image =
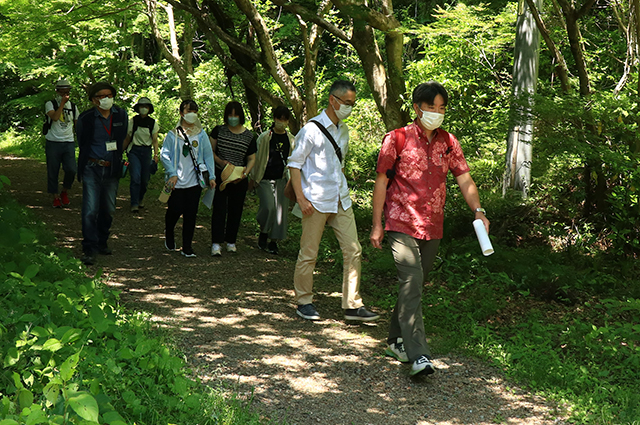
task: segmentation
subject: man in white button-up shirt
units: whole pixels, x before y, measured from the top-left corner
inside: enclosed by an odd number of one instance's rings
[[[315,123],[309,122],[300,131],[296,137],[294,150],[288,160],[292,185],[295,192],[297,201],[303,214],[300,248],[294,275],[295,298],[298,305],[297,314],[307,320],[319,320],[320,317],[312,303],[313,297],[313,275],[320,242],[325,224],[329,224],[333,229],[343,253],[344,263],[343,270],[342,307],[345,311],[345,320],[372,321],[380,316],[365,309],[359,293],[361,270],[361,246],[358,240],[355,220],[346,179],[344,175],[342,162],[348,150],[349,130],[343,120],[349,116],[356,100],[355,86],[347,81],[337,81],[331,87],[329,97],[329,107],[312,120],[322,125],[334,139],[339,149],[339,154],[329,139]]]

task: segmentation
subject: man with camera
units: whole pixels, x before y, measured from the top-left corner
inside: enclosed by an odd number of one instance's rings
[[[59,208],[70,204],[68,193],[76,176],[75,145],[73,129],[79,113],[76,105],[70,101],[70,94],[71,86],[68,80],[62,79],[56,83],[56,97],[52,100],[45,103],[45,111],[46,115],[43,130],[46,141],[45,149],[47,168],[47,190],[53,197],[53,208]],[[62,189],[59,193],[59,172],[61,164],[64,172]]]

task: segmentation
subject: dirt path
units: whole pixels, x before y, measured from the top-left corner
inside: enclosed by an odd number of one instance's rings
[[[169,253],[163,248],[164,207],[151,196],[140,216],[129,213],[127,180],[121,181],[111,243],[114,255],[99,258],[96,267],[102,267],[109,284],[122,290],[121,299],[129,308],[151,312],[156,321],[172,328],[189,361],[203,380],[232,389],[247,398],[254,397],[253,406],[267,418],[285,420],[290,424],[320,423],[325,424],[559,424],[553,405],[538,397],[532,396],[505,381],[499,371],[478,360],[450,354],[436,354],[437,374],[416,380],[408,378],[407,367],[382,355],[389,312],[381,312],[384,319],[373,325],[347,325],[341,318],[339,286],[317,285],[316,303],[325,320],[313,323],[304,321],[295,315],[292,285],[295,252],[284,252],[277,258],[257,250],[253,224],[243,223],[238,243],[238,253],[217,258],[209,257],[209,215],[199,215],[194,245],[198,258],[188,259],[176,253]],[[12,183],[8,189],[19,202],[29,207],[57,236],[59,246],[70,248],[79,258],[81,235],[80,217],[81,187],[76,182],[69,209],[53,209],[46,191],[46,169],[42,162],[0,155],[0,174],[8,176]],[[247,202],[256,202],[250,195]]]

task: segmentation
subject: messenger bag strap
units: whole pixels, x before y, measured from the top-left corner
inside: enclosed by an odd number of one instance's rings
[[[333,146],[340,163],[342,163],[342,153],[340,147],[339,147],[334,139],[327,129],[320,123],[319,122],[314,120],[310,120],[309,122],[314,123],[323,133],[331,143]]]

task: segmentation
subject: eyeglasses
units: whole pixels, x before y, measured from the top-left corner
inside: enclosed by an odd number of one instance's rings
[[[111,94],[99,95],[95,95],[94,97],[99,100],[109,97],[107,98],[113,98],[113,94],[109,93]]]
[[[356,101],[352,102],[353,103],[348,103],[342,100],[342,99],[335,95],[332,96],[337,99],[341,104],[344,104],[348,106],[355,107],[356,103]]]

